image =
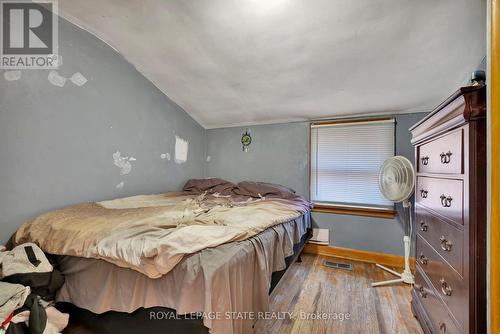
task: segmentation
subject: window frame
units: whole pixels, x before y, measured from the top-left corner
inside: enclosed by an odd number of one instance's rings
[[[366,205],[361,206],[350,204],[319,202],[314,202],[311,198],[311,202],[313,206],[312,212],[329,213],[347,215],[365,216],[370,217],[394,219],[396,216],[395,204],[388,207],[381,207]],[[394,121],[395,128],[397,123],[394,117],[388,117],[359,118],[339,119],[335,120],[315,121],[310,121],[309,132],[309,196],[311,195],[312,183],[312,160],[312,151],[311,147],[312,139],[312,127],[315,125],[329,125],[353,123],[360,123],[395,120]],[[396,138],[393,138],[394,142],[394,150],[396,150]],[[396,127],[393,135],[396,136]]]

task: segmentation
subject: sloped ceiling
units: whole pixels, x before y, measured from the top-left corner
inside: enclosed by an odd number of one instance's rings
[[[468,79],[471,71],[477,68],[485,54],[485,1],[476,0],[202,0],[59,0],[59,13],[68,20],[88,30],[114,47],[161,90],[206,128],[278,122],[375,113],[429,111]]]

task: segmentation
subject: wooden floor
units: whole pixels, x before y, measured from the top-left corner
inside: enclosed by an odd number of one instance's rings
[[[410,308],[410,287],[401,285],[374,288],[370,287],[370,282],[394,278],[372,265],[359,262],[350,262],[354,265],[352,271],[328,268],[323,265],[324,260],[333,260],[337,262],[349,262],[344,260],[306,254],[302,254],[303,263],[294,263],[285,278],[272,295],[270,310],[284,319],[259,320],[256,324],[254,333],[262,334],[289,333],[307,333],[316,334],[343,333],[350,334],[361,333],[365,334],[385,333],[389,334],[398,333],[423,333]],[[69,327],[64,333],[71,334],[95,334],[81,327]],[[327,320],[304,318],[318,315],[331,318]],[[292,316],[287,316],[285,312],[291,312]],[[340,319],[343,315],[345,320]]]
[[[303,262],[294,264],[285,277],[284,284],[280,284],[271,301],[271,310],[275,312],[293,312],[293,319],[277,320],[258,320],[255,333],[266,333],[270,334],[279,333],[312,333],[316,334],[339,333],[423,333],[410,308],[410,287],[401,285],[373,288],[369,285],[375,281],[395,278],[378,269],[375,265],[327,257],[304,254],[302,258]],[[332,319],[336,314],[350,314],[350,320],[311,320],[303,319],[299,316],[301,312],[310,313],[322,313],[331,314]],[[353,264],[353,270],[332,269],[323,265],[324,260]]]

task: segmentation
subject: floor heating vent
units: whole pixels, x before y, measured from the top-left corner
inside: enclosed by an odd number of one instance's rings
[[[350,270],[354,269],[353,268],[352,264],[348,263],[340,263],[329,261],[324,261],[323,265],[327,267],[338,269]]]

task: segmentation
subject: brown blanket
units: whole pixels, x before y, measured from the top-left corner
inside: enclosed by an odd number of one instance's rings
[[[211,247],[215,247],[225,243],[247,239],[270,227],[299,217],[310,209],[310,204],[299,197],[289,199],[273,198],[256,199],[241,197],[223,197],[213,194],[166,193],[157,195],[144,195],[103,202],[82,204],[47,213],[21,226],[14,236],[14,243],[34,242],[47,253],[101,259],[122,267],[134,269],[152,278],[157,278],[169,272],[184,256]]]

